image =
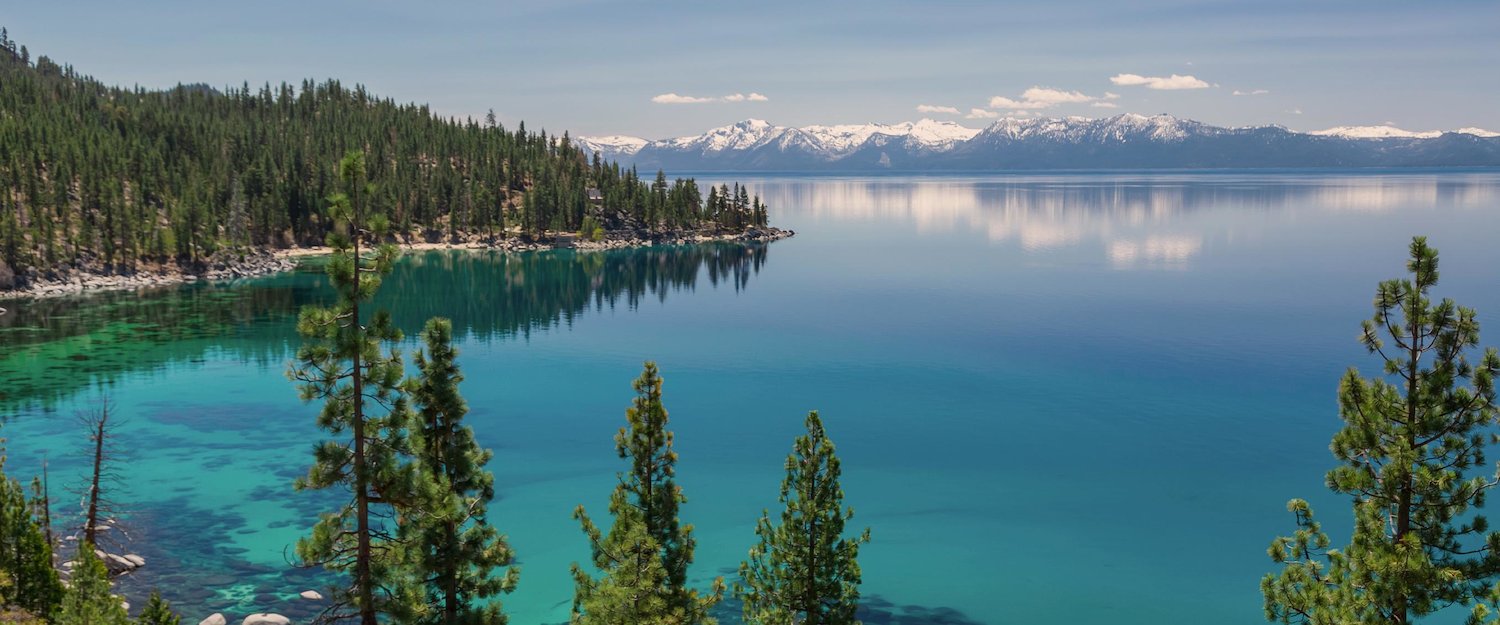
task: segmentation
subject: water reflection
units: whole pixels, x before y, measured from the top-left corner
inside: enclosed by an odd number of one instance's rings
[[[58,401],[90,387],[111,385],[124,375],[203,361],[209,349],[230,353],[239,361],[266,367],[282,365],[296,341],[294,322],[298,309],[307,304],[326,303],[332,293],[315,262],[296,273],[234,284],[194,285],[137,291],[99,293],[76,297],[8,302],[9,313],[0,317],[0,419],[22,406],[49,408]],[[666,246],[601,253],[550,252],[517,254],[439,251],[407,255],[383,284],[377,304],[390,310],[396,322],[412,336],[432,315],[452,318],[460,336],[487,340],[570,323],[590,309],[635,308],[648,297],[664,302],[670,292],[695,289],[705,278],[710,286],[743,289],[766,262],[766,244],[725,244]]]
[[[783,178],[761,181],[754,190],[774,206],[787,206],[816,217],[838,220],[906,223],[918,233],[980,232],[992,242],[1013,242],[1030,254],[1071,247],[1094,247],[1116,268],[1182,268],[1203,250],[1207,236],[1234,234],[1183,222],[1209,209],[1266,212],[1297,210],[1380,212],[1439,206],[1478,208],[1500,203],[1493,172],[1468,174],[1407,174],[1340,176],[1296,174],[1067,175],[989,177],[985,178],[938,177],[911,179],[833,179]]]

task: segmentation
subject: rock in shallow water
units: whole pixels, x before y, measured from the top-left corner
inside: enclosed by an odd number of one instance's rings
[[[227,621],[223,614],[219,613],[215,613],[200,621],[199,625],[226,625]]]
[[[302,591],[299,596],[303,599],[316,601],[324,598],[319,592],[312,590]]]
[[[290,621],[288,618],[279,614],[269,613],[258,613],[247,616],[243,621],[241,625],[289,625]]]

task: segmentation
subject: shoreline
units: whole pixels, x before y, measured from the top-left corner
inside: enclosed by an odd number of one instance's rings
[[[107,274],[77,271],[63,278],[37,281],[21,288],[0,291],[0,302],[70,296],[99,291],[135,290],[200,282],[218,282],[277,274],[295,269],[300,258],[329,255],[332,249],[321,246],[279,249],[263,248],[247,254],[241,259],[233,261],[215,261],[203,271],[189,271],[175,265],[156,271],[145,270],[130,274]],[[397,242],[397,246],[403,253],[438,250],[499,251],[510,253],[571,249],[584,252],[593,252],[665,245],[688,245],[718,242],[769,242],[795,236],[795,231],[769,227],[731,234],[710,234],[698,232],[668,232],[652,237],[629,233],[610,233],[601,241],[582,240],[572,233],[557,234],[550,238],[527,242],[517,238],[506,238],[495,242],[472,236],[453,242]],[[0,304],[0,315],[7,314],[7,308]]]

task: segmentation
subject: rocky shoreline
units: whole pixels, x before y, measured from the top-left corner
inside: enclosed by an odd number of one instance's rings
[[[81,294],[88,291],[141,289],[201,281],[223,281],[268,275],[292,270],[297,265],[296,258],[330,253],[327,248],[313,247],[278,250],[261,250],[236,259],[210,261],[199,270],[169,266],[156,271],[144,270],[128,274],[104,273],[86,270],[73,270],[61,276],[37,278],[18,288],[0,289],[0,302],[10,299],[37,299]],[[514,252],[572,249],[583,251],[599,251],[661,245],[679,245],[715,242],[768,242],[794,236],[794,231],[768,227],[730,234],[694,231],[675,231],[662,233],[632,232],[609,232],[602,240],[592,241],[565,234],[534,240],[512,237],[494,241],[472,236],[451,242],[397,243],[403,251],[448,249],[487,250]],[[6,308],[0,304],[0,314],[6,314]]]

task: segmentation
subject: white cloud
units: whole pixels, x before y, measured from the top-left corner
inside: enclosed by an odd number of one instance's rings
[[[1289,111],[1287,111],[1291,114],[1297,115],[1301,115],[1304,113],[1303,112],[1300,108],[1296,108]]]
[[[965,117],[969,119],[992,119],[1000,117],[1000,113],[978,108],[971,108],[970,112]]]
[[[1118,108],[1118,105],[1112,102],[1102,101],[1096,101],[1091,104],[1092,107],[1099,108],[1107,108],[1111,109]]]
[[[990,99],[989,104],[990,108],[996,108],[1016,110],[1046,108],[1053,105],[1048,103],[1040,102],[1020,101],[1001,96],[995,96]]]
[[[1118,94],[1110,92],[1105,92],[1104,99],[1108,100],[1112,100],[1119,99],[1121,96]]]
[[[961,113],[956,107],[924,104],[919,104],[915,109],[921,113],[936,113],[956,115]]]
[[[1048,88],[1038,87],[1033,87],[1023,92],[1022,99],[1028,102],[1038,102],[1050,105],[1073,103],[1084,103],[1097,99],[1076,91],[1071,92]]]
[[[1173,74],[1168,77],[1153,77],[1122,73],[1110,78],[1111,83],[1120,86],[1145,86],[1150,89],[1165,90],[1197,89],[1208,88],[1210,84],[1193,76]]]
[[[1034,110],[1050,108],[1064,104],[1079,104],[1100,101],[1100,97],[1091,96],[1077,91],[1066,91],[1047,87],[1033,86],[1022,93],[1019,100],[1003,96],[993,96],[989,102],[989,108],[1017,111]],[[1109,93],[1103,99],[1112,99]]]
[[[654,103],[663,104],[693,104],[713,102],[716,99],[712,98],[685,96],[674,93],[668,93],[655,96],[650,100]]]
[[[698,104],[720,102],[728,102],[732,103],[749,101],[754,102],[764,102],[768,100],[766,96],[753,92],[747,95],[742,93],[736,93],[718,97],[701,97],[680,95],[674,92],[654,96],[650,101],[660,104]]]
[[[1269,94],[1271,91],[1264,89],[1257,89],[1246,91],[1238,90],[1234,90],[1231,95],[1238,96],[1252,96]]]

